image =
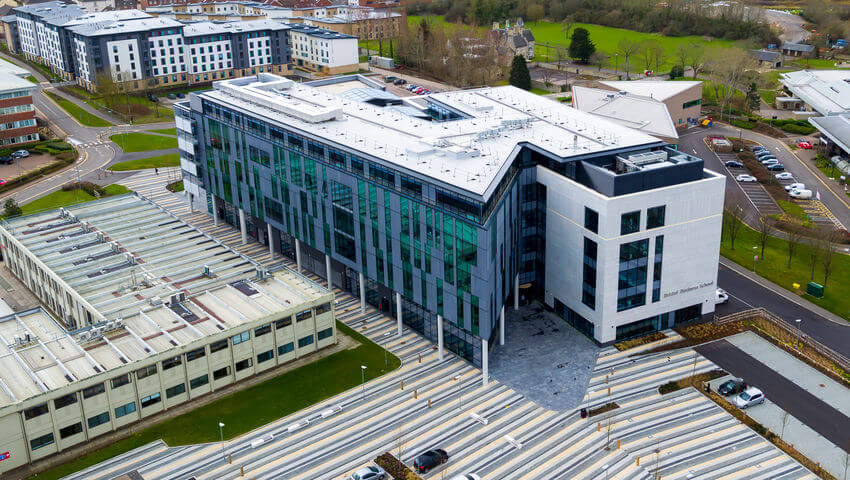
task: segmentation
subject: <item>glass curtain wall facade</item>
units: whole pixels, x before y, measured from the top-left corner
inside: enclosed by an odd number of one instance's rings
[[[199,173],[208,195],[209,209],[216,205],[221,219],[239,229],[239,208],[245,210],[248,235],[263,242],[273,241],[277,250],[294,259],[294,238],[300,240],[302,259],[322,253],[331,256],[337,284],[359,297],[359,272],[364,273],[368,302],[395,316],[395,292],[401,292],[403,321],[409,326],[436,341],[436,314],[444,316],[445,347],[478,365],[481,357],[481,338],[495,338],[500,309],[512,292],[518,267],[522,269],[522,282],[532,282],[542,263],[543,235],[540,202],[545,203],[545,194],[534,180],[532,168],[520,172],[519,165],[528,155],[518,158],[486,204],[360,156],[340,145],[329,145],[302,132],[287,130],[247,114],[203,99],[201,111],[193,114],[198,143]],[[324,263],[302,261],[303,266],[325,277]],[[279,238],[266,239],[266,224],[271,225]],[[521,209],[521,227],[515,223]]]

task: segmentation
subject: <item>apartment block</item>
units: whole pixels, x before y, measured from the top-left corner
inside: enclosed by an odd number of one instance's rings
[[[39,137],[35,111],[31,92],[36,89],[36,85],[12,73],[0,72],[0,146],[10,146],[38,141]]]
[[[272,74],[215,82],[213,90],[191,94],[189,100],[174,106],[186,192],[205,201],[212,218],[237,226],[242,233],[292,257],[300,267],[313,271],[397,318],[399,331],[406,325],[487,370],[488,348],[505,340],[504,310],[538,298],[592,339],[603,344],[692,320],[713,313],[725,178],[704,168],[702,159],[678,151],[652,136],[512,87],[484,88],[434,94],[405,106],[421,110],[416,115],[359,101],[330,85],[301,85]]]
[[[105,433],[146,421],[153,415],[337,343],[332,292],[288,269],[269,271],[196,230],[154,204],[132,193],[32,215],[2,221],[0,239],[10,269],[42,302],[44,307],[0,318],[0,425],[2,450],[10,454],[0,465],[0,473],[72,448]]]

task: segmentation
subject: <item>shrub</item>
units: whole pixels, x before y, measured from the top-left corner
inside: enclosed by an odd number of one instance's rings
[[[747,120],[732,119],[730,122],[731,125],[741,128],[748,129],[753,129],[756,125],[756,123],[751,121]]]
[[[83,182],[71,182],[66,184],[62,186],[62,190],[67,191],[71,191],[79,188],[87,193],[92,196],[97,197],[104,197],[105,191],[103,187],[94,183],[85,181]]]
[[[22,213],[22,209],[12,197],[6,200],[4,205],[5,215],[9,217],[21,215]]]
[[[673,392],[678,390],[682,388],[677,381],[671,381],[666,383],[659,386],[658,390],[661,395]]]
[[[419,480],[420,478],[403,463],[388,451],[375,459],[375,463],[382,468],[395,480]]]
[[[813,126],[809,125],[786,124],[779,127],[784,131],[791,133],[803,135],[807,135],[812,133],[816,130]]]
[[[669,75],[671,79],[679,78],[684,76],[684,72],[683,68],[679,65],[674,65],[671,69]]]

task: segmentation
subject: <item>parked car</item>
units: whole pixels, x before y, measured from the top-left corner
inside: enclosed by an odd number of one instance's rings
[[[792,190],[789,194],[792,198],[799,199],[811,199],[813,195],[811,190],[805,189],[799,189],[797,190]]]
[[[740,182],[746,182],[744,183],[752,182],[756,182],[757,180],[754,176],[746,174],[741,174],[736,177],[736,180]]]
[[[148,100],[149,100],[152,102],[157,102],[158,99],[157,96],[151,93],[150,92],[147,96]]]
[[[409,84],[406,88],[410,91],[412,91],[417,88],[418,88],[418,86],[414,84]]]
[[[357,470],[349,476],[346,480],[389,480],[390,478],[386,471],[378,465],[370,465]]]
[[[407,83],[406,79],[398,78],[397,79],[393,81],[394,85],[403,85]]]
[[[767,157],[761,161],[762,164],[767,166],[768,165],[779,163],[778,159],[777,159],[773,157]]]
[[[420,454],[414,461],[413,466],[415,471],[421,473],[427,472],[440,465],[447,462],[448,458],[448,455],[446,451],[441,449],[433,449]]]
[[[0,179],[0,186],[4,185],[8,182],[4,179]]]
[[[716,288],[716,304],[723,304],[728,302],[729,297],[726,291],[720,288]]]
[[[797,141],[797,146],[802,149],[812,149],[812,144],[804,139],[801,139]]]
[[[760,145],[756,145],[751,148],[751,150],[754,152],[765,150],[766,150],[766,147]]]
[[[785,170],[784,166],[780,163],[775,163],[767,166],[767,170],[772,171],[780,171],[780,172]]]
[[[10,164],[14,163],[15,158],[11,156],[0,156],[0,164]]]
[[[787,184],[784,188],[788,191],[805,189],[806,187],[804,183],[793,183],[788,185]]]
[[[772,157],[774,156],[771,152],[767,151],[762,151],[755,154],[755,155],[758,160],[762,160],[765,157]]]
[[[390,83],[395,81],[396,79],[397,81],[397,77],[389,75],[387,76],[385,76],[384,79],[385,83]]]
[[[727,161],[726,163],[725,161],[725,166],[731,168],[743,168],[744,166],[741,162],[735,161]]]
[[[793,175],[789,172],[783,172],[775,174],[775,178],[779,180],[792,180],[793,182],[794,178]]]
[[[182,99],[185,98],[185,94],[182,92],[178,92],[176,95],[178,99]]]
[[[21,149],[23,150],[19,150],[12,153],[11,156],[15,158],[26,158],[30,156],[30,153],[26,150]]]
[[[764,403],[765,397],[763,393],[758,389],[754,387],[748,387],[735,398],[734,402],[736,406],[742,409],[745,409],[752,406]]]
[[[460,474],[462,475],[457,475],[450,478],[449,480],[481,480],[481,477],[475,474]]]
[[[167,98],[171,100],[175,100],[176,99],[176,95],[173,93],[169,93],[167,96]]]
[[[744,391],[748,388],[747,384],[740,378],[734,378],[724,382],[718,386],[717,390],[719,394],[726,396],[735,394],[736,395]]]

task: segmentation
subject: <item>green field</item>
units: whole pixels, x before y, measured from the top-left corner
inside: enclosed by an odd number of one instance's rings
[[[665,48],[667,59],[661,66],[661,72],[667,72],[675,63],[674,52],[679,45],[699,44],[708,47],[732,48],[736,46],[735,41],[716,39],[709,41],[700,36],[671,37],[658,34],[640,32],[591,24],[575,23],[572,28],[581,27],[587,29],[598,51],[606,52],[610,57],[608,68],[614,68],[617,62],[619,69],[624,70],[623,58],[615,58],[619,43],[623,38],[637,43],[651,39],[657,41]],[[536,22],[527,22],[526,25],[534,34],[536,45],[536,61],[546,61],[547,50],[543,43],[548,43],[554,46],[568,47],[569,42],[562,30],[562,24],[553,22],[540,21]],[[637,72],[645,69],[639,54],[630,57],[631,71]],[[408,16],[409,23],[418,23],[422,17]],[[443,16],[428,16],[436,21],[443,22]],[[550,49],[551,61],[555,61],[556,57],[554,51]],[[376,44],[370,43],[371,48],[377,48]]]
[[[55,480],[160,438],[170,446],[219,441],[218,422],[224,423],[224,435],[227,440],[288,415],[349,389],[359,386],[361,382],[360,365],[365,365],[367,382],[399,367],[401,361],[393,355],[388,355],[388,368],[385,368],[385,355],[383,349],[350,328],[338,322],[338,330],[360,342],[356,348],[341,351],[240,391],[136,433],[128,438],[38,475],[38,479]]]
[[[176,128],[167,128],[165,129],[160,129],[148,130],[151,132],[159,133],[169,135],[175,135],[176,137]]]
[[[179,164],[179,154],[175,153],[173,154],[169,154],[134,160],[116,163],[108,167],[109,170],[114,171],[124,171],[145,169],[160,168],[178,166]]]
[[[28,75],[24,78],[28,81],[35,84],[37,84],[40,82],[32,75]]]
[[[177,138],[141,133],[123,133],[111,135],[109,138],[114,142],[126,153],[148,151],[177,148]]]
[[[53,192],[21,206],[22,215],[26,215],[42,211],[55,209],[64,206],[95,200],[95,197],[80,189],[70,191],[60,190]],[[117,195],[130,192],[124,185],[112,184],[104,188],[106,192],[105,196]]]
[[[797,282],[804,290],[806,285],[811,279],[810,247],[805,241],[798,245],[791,263],[791,269],[787,268],[787,240],[771,236],[766,245],[764,256],[760,256],[756,267],[756,273],[790,291],[794,291],[792,284]],[[824,298],[818,299],[804,294],[804,298],[820,306],[845,319],[850,319],[850,296],[841,290],[850,283],[850,256],[836,252],[832,265],[832,272],[825,289]],[[755,255],[760,254],[759,233],[744,224],[735,242],[735,250],[731,249],[728,234],[724,232],[721,244],[721,255],[752,271]],[[823,285],[823,265],[818,261],[815,270],[814,281]]]
[[[822,69],[836,69],[839,67],[836,66],[838,62],[834,60],[820,59],[795,59],[792,63],[801,67],[801,68]]]
[[[103,127],[112,126],[112,123],[88,112],[73,102],[48,91],[42,92],[51,99],[70,115],[83,125],[91,127]]]

